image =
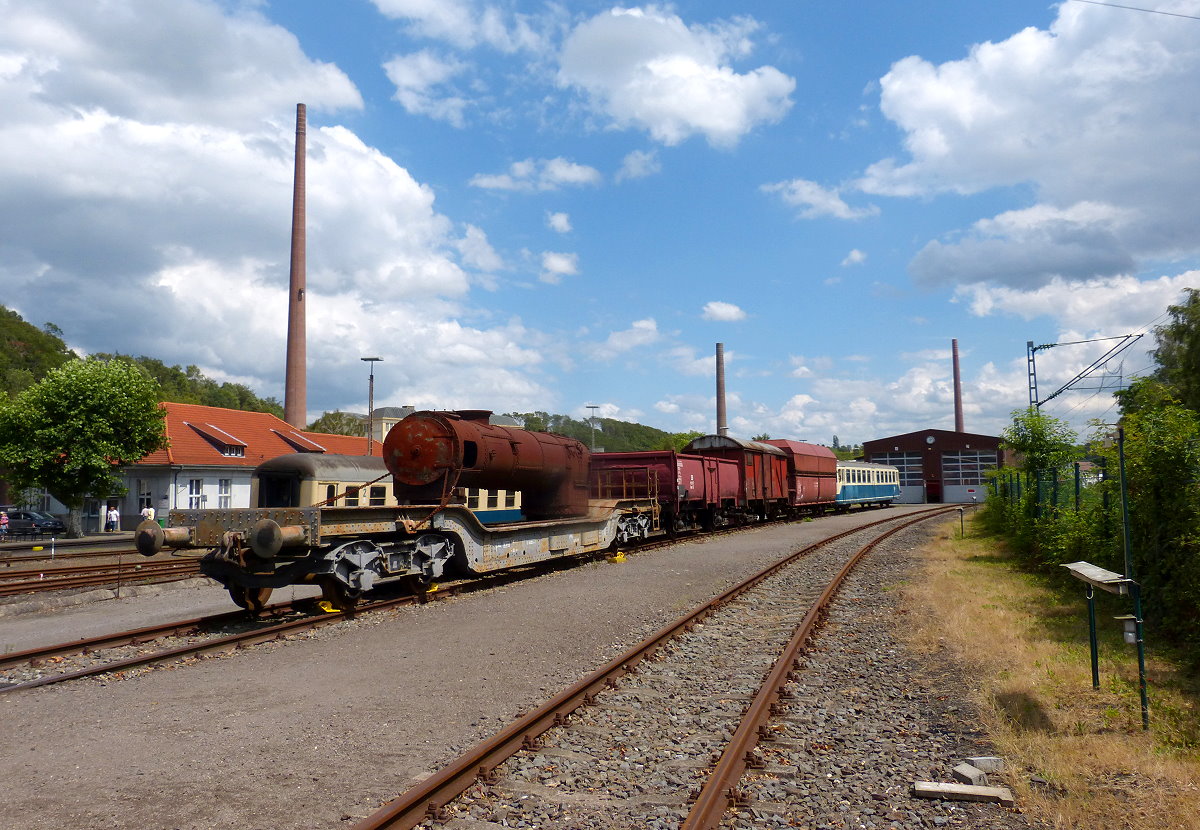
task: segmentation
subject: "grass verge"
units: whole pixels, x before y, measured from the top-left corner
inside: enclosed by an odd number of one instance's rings
[[[1085,596],[1082,583],[1031,575],[1020,570],[996,538],[984,538],[969,524],[966,539],[960,538],[958,518],[942,527],[924,551],[925,577],[903,587],[913,648],[931,653],[945,650],[967,668],[986,729],[1008,766],[1007,783],[1030,818],[1054,828],[1163,828],[1200,829],[1200,678],[1155,646],[1152,630],[1146,633],[1151,730],[1142,730],[1135,647],[1124,644],[1114,615],[1130,613],[1128,597],[1100,596],[1097,611],[1100,689],[1093,689]]]

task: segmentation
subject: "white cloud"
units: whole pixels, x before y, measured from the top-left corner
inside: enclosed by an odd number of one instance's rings
[[[798,215],[802,218],[811,219],[826,216],[848,220],[877,215],[880,209],[873,205],[862,208],[853,208],[843,200],[838,190],[825,188],[814,182],[802,179],[793,180],[762,185],[760,189],[767,193],[778,193],[785,204],[802,209]]]
[[[759,26],[747,16],[712,24],[688,26],[680,17],[656,6],[641,8],[614,8],[580,24],[568,35],[561,52],[560,83],[586,91],[594,109],[611,117],[618,127],[645,129],[654,139],[671,146],[693,135],[703,135],[713,146],[730,147],[758,125],[777,122],[790,108],[795,81],[769,65],[740,74],[730,64],[730,60],[747,55],[751,49],[750,36]]]
[[[909,270],[917,280],[926,283],[954,281],[962,283],[995,282],[1028,288],[1053,277],[1080,280],[1129,272],[1136,266],[1133,258],[1118,237],[1124,223],[1123,213],[1110,206],[1084,202],[1062,209],[1041,205],[1026,209],[1005,212],[993,218],[980,220],[966,234],[957,234],[949,242],[931,241],[911,260]]]
[[[503,259],[491,246],[484,231],[473,225],[468,224],[465,231],[465,235],[454,243],[465,265],[487,272],[492,272],[500,270],[506,266]]]
[[[569,215],[564,212],[551,212],[547,214],[547,226],[556,232],[564,234],[571,232],[572,228]]]
[[[980,317],[1006,313],[1028,320],[1044,315],[1051,315],[1063,330],[1102,332],[1107,336],[1136,332],[1160,316],[1169,305],[1179,302],[1185,288],[1200,287],[1200,271],[1189,271],[1172,277],[1163,276],[1153,280],[1141,281],[1129,276],[1077,282],[1056,279],[1036,289],[1022,290],[1001,286],[972,285],[958,288],[955,296],[969,303],[971,312]]]
[[[662,167],[656,151],[645,151],[633,150],[624,157],[620,170],[615,177],[617,182],[647,177],[661,172]]]
[[[710,301],[704,305],[702,312],[702,318],[710,321],[733,322],[746,319],[746,312],[737,305],[721,301]]]
[[[608,360],[631,350],[653,344],[660,341],[661,335],[653,318],[647,318],[640,320],[634,321],[628,329],[612,332],[604,342],[595,346],[592,350],[593,354],[597,359]]]
[[[841,264],[844,267],[861,264],[866,261],[867,255],[863,251],[856,249],[852,249],[842,261]]]
[[[444,120],[457,127],[464,126],[464,110],[468,102],[458,95],[450,93],[439,96],[434,93],[466,69],[463,63],[455,60],[445,60],[434,55],[426,49],[412,54],[396,57],[384,64],[384,71],[397,89],[393,96],[409,113],[427,115],[435,119]]]
[[[412,34],[449,43],[463,49],[486,45],[505,53],[511,53],[523,50],[537,52],[543,51],[546,47],[545,37],[541,32],[543,25],[534,16],[506,12],[497,6],[489,3],[474,3],[467,0],[371,0],[381,13],[388,17],[406,22]]]
[[[1180,258],[1200,252],[1193,213],[1200,175],[1194,152],[1195,125],[1200,122],[1200,46],[1192,27],[1181,26],[1177,19],[1155,14],[1121,14],[1076,3],[1062,3],[1048,31],[1030,27],[1001,42],[977,44],[966,58],[936,65],[916,56],[898,61],[881,81],[883,113],[904,131],[907,160],[885,159],[871,166],[856,185],[868,193],[923,197],[939,192],[974,193],[991,188],[1030,185],[1038,204],[1017,224],[998,217],[990,228],[977,227],[961,238],[931,243],[914,261],[914,273],[926,282],[942,282],[985,279],[1030,288],[1060,277],[1077,280],[1116,276],[1147,260]],[[1169,7],[1180,12],[1200,12],[1197,0],[1180,0]],[[977,262],[998,264],[991,277]]]
[[[97,4],[9,4],[0,38],[0,95],[6,117],[0,122],[0,294],[8,306],[36,320],[54,319],[83,350],[143,354],[245,380],[262,395],[281,396],[296,100],[308,102],[307,142],[309,355],[308,400],[314,411],[362,402],[363,389],[356,356],[379,352],[381,401],[439,406],[547,407],[556,394],[539,380],[543,365],[563,350],[515,319],[485,326],[457,322],[460,317],[490,318],[467,305],[471,284],[459,263],[482,270],[503,267],[481,229],[468,225],[458,239],[452,222],[436,210],[433,191],[345,127],[322,125],[321,114],[362,107],[360,94],[341,71],[305,57],[294,36],[244,8],[225,17],[215,2],[126,0],[119,15]],[[132,309],[148,310],[171,325],[126,325]]]
[[[541,256],[541,264],[542,272],[538,277],[544,282],[552,284],[559,284],[563,276],[570,276],[578,274],[578,255],[574,253],[543,252]]]
[[[599,185],[603,178],[597,169],[578,164],[559,157],[547,160],[526,159],[512,164],[506,174],[477,174],[470,181],[471,185],[486,189],[523,191],[552,191],[564,186]]]

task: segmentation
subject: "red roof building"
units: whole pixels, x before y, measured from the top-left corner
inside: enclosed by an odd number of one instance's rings
[[[301,431],[272,414],[177,403],[163,403],[168,446],[125,468],[124,481],[128,489],[125,496],[96,501],[88,506],[85,528],[89,528],[109,504],[116,504],[122,516],[121,527],[132,528],[141,520],[140,511],[149,505],[162,517],[171,508],[249,508],[251,474],[257,465],[269,459],[294,452],[366,455],[367,438]],[[377,441],[372,448],[373,455],[381,455],[382,445]]]

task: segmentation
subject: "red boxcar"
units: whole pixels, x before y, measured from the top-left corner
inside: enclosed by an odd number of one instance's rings
[[[788,456],[782,449],[765,443],[748,441],[725,436],[709,435],[695,439],[684,448],[685,453],[736,461],[741,471],[742,485],[739,496],[739,507],[749,516],[765,517],[775,515],[787,508],[789,496],[788,467]]]
[[[834,503],[837,495],[837,458],[828,447],[783,439],[773,439],[762,442],[779,448],[787,454],[788,466],[789,504],[794,507]]]
[[[741,482],[740,470],[734,461],[719,458],[690,455],[665,450],[621,453],[594,453],[591,458],[592,477],[591,496],[598,499],[653,498],[663,507],[662,525],[667,531],[695,527],[712,528],[724,512],[735,509],[740,498]]]

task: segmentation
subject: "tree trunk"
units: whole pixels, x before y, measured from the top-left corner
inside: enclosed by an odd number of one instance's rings
[[[80,506],[70,506],[66,523],[66,538],[80,538],[84,536],[82,525],[82,515]]]

